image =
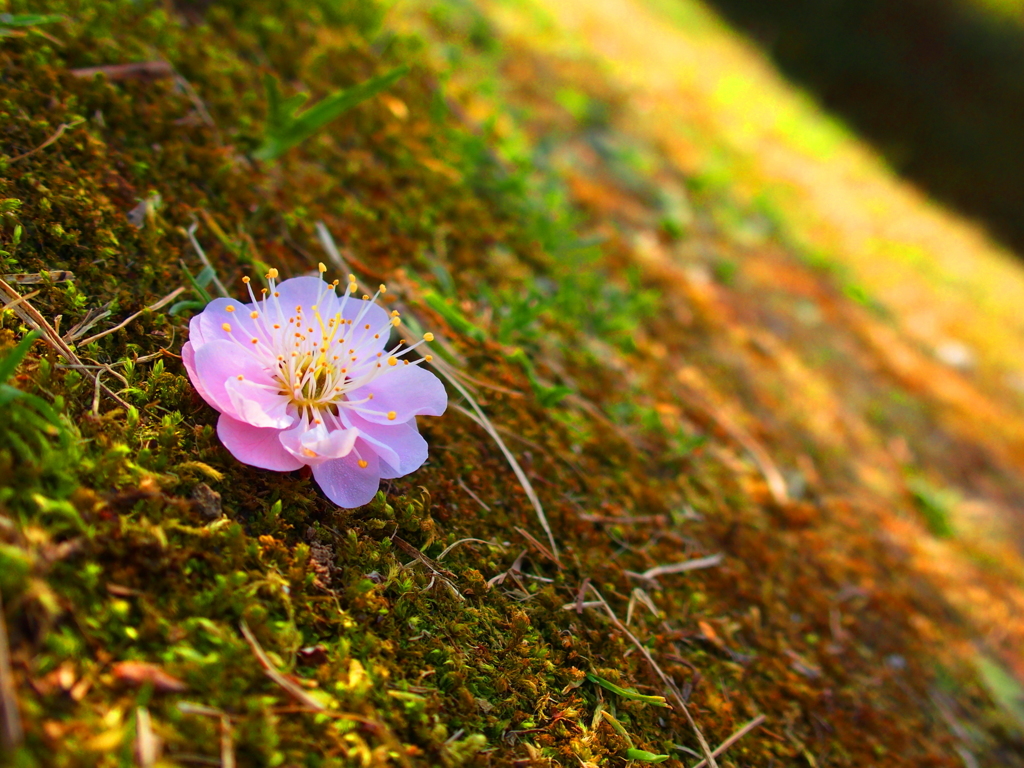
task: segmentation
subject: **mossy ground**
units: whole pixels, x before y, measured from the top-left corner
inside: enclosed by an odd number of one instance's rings
[[[541,50],[466,3],[437,3],[385,11],[366,2],[165,4],[81,1],[31,7],[66,19],[0,42],[0,247],[5,275],[71,270],[75,281],[17,286],[63,334],[96,307],[112,313],[91,331],[105,330],[183,285],[203,267],[185,232],[191,226],[229,289],[269,264],[292,276],[327,260],[314,228],[322,220],[363,282],[388,282],[394,306],[441,338],[446,357],[513,452],[542,500],[561,554],[555,559],[524,491],[492,437],[460,409],[422,423],[432,458],[417,474],[387,483],[373,504],[346,512],[326,502],[307,473],[276,474],[238,465],[214,437],[215,414],[193,390],[178,359],[188,317],[157,309],[76,352],[94,370],[77,370],[39,341],[10,383],[54,403],[64,413],[59,434],[7,406],[0,421],[0,581],[25,744],[4,756],[13,765],[623,765],[631,746],[692,766],[701,749],[682,711],[618,696],[586,679],[587,673],[656,696],[666,688],[629,636],[592,602],[602,596],[688,701],[691,714],[713,747],[759,713],[768,719],[720,758],[720,765],[958,765],[960,748],[991,764],[1012,765],[1021,746],[1012,715],[996,709],[974,673],[972,644],[1016,596],[1000,562],[971,582],[992,610],[969,616],[921,553],[948,554],[926,528],[960,509],[943,487],[960,486],[976,501],[1011,504],[1021,493],[1002,444],[950,426],[946,400],[894,373],[878,343],[892,327],[862,295],[818,267],[757,207],[730,193],[731,176],[693,175],[629,122],[629,97],[591,57]],[[413,71],[386,94],[354,110],[272,166],[248,158],[262,138],[264,72],[320,97],[404,62]],[[177,78],[76,78],[71,69],[159,59],[173,64]],[[717,552],[720,566],[648,580],[628,574]],[[0,350],[7,354],[27,328],[4,311]],[[984,650],[997,659],[1021,630],[1010,623]],[[783,498],[766,480],[764,455],[785,471]],[[266,674],[243,625],[287,684]],[[95,372],[128,406],[97,390]],[[148,199],[142,219],[127,214]]]

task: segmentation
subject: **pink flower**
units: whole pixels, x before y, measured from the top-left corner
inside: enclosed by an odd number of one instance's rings
[[[238,461],[268,470],[291,471],[308,464],[325,495],[341,507],[352,508],[368,503],[378,491],[379,480],[404,476],[419,468],[427,458],[427,444],[417,431],[416,415],[442,415],[448,402],[441,380],[405,355],[421,343],[386,349],[391,331],[401,323],[398,311],[389,314],[374,301],[386,290],[383,285],[373,299],[350,296],[358,289],[353,276],[343,297],[319,277],[297,277],[276,284],[277,269],[267,274],[269,286],[258,300],[249,286],[250,304],[220,298],[213,301],[190,321],[190,338],[181,353],[191,381],[205,401],[220,413],[216,432],[226,448]]]

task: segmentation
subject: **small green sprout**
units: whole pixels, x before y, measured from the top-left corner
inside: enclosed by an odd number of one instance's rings
[[[408,72],[408,66],[402,66],[347,89],[336,91],[301,113],[297,110],[308,100],[309,94],[300,93],[287,98],[282,97],[279,81],[271,75],[266,75],[264,80],[268,99],[268,118],[263,142],[253,155],[258,160],[274,160],[316,133],[322,128],[345,112],[386,89]]]

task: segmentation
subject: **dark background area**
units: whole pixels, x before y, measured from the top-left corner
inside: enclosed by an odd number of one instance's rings
[[[984,224],[992,234],[1024,255],[1024,23],[968,4],[967,0],[709,0],[725,17],[761,45],[786,75],[808,90],[879,149],[894,169],[940,200]]]

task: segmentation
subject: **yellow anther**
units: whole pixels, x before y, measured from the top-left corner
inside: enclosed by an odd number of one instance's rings
[[[368,395],[368,399],[371,400],[374,398],[374,395],[375,394],[371,393]]]
[[[259,317],[259,313],[257,311],[253,311],[249,314],[251,318],[255,319]]]
[[[232,305],[229,305],[225,307],[225,311],[230,312],[234,312],[236,308]]]
[[[258,344],[259,340],[255,337],[251,339],[251,343],[254,344]]]
[[[302,452],[305,456],[312,458],[317,456],[316,452],[308,448],[303,447]]]
[[[348,276],[348,281],[351,283],[355,283],[356,279],[355,275],[350,273]]]
[[[358,462],[359,467],[364,469],[368,467],[368,463],[366,460],[360,459]]]
[[[271,268],[268,272],[266,276],[269,279],[276,279],[279,275],[279,271],[275,268]]]
[[[382,284],[379,286],[379,290],[381,294],[385,294],[387,291],[386,285]]]
[[[318,269],[321,274],[325,273],[327,270],[326,266],[321,262],[319,262],[318,265]]]
[[[388,358],[388,364],[389,366],[393,366],[397,365],[397,358],[393,356],[392,356]]]
[[[251,279],[247,276],[243,276],[242,278],[242,282],[247,285],[251,282]]]
[[[356,293],[357,291],[357,285],[354,283],[350,283],[348,287],[348,292],[352,294]]]
[[[226,332],[230,333],[232,329],[230,324],[228,323],[223,323],[221,327]]]
[[[428,332],[423,335],[423,339],[428,342],[432,342],[434,339],[434,335],[430,332]]]
[[[387,416],[388,420],[392,421],[396,419],[397,415],[395,411],[388,411]]]
[[[365,300],[369,300],[370,298],[368,294],[363,294],[362,299]]]
[[[238,381],[240,381],[244,380],[244,376],[242,375],[238,375],[237,378]]]
[[[400,315],[400,313],[398,310],[394,310],[391,312],[391,316],[396,317]]]
[[[401,318],[396,316],[392,318],[391,323],[394,327],[398,327],[401,323]]]
[[[433,356],[428,354],[424,358],[426,362],[430,362],[433,360]]]

